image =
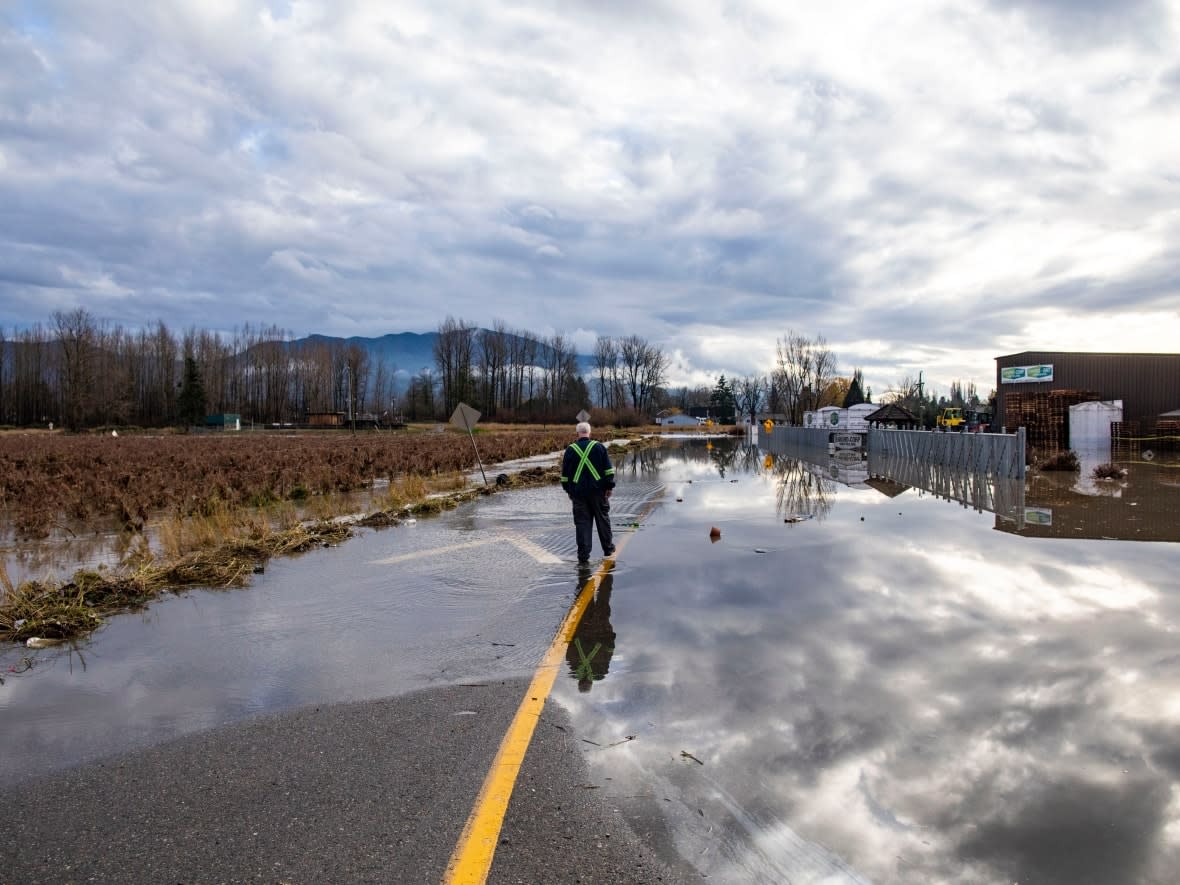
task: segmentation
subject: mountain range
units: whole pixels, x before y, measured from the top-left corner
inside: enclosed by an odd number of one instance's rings
[[[435,371],[434,346],[438,336],[437,332],[418,333],[403,332],[387,334],[379,337],[366,337],[356,336],[345,338],[314,334],[288,342],[288,346],[295,348],[304,344],[319,344],[331,347],[347,347],[355,345],[366,351],[370,359],[370,365],[375,367],[382,362],[402,384],[410,377],[417,375],[425,368]],[[577,364],[582,374],[589,374],[594,368],[594,356],[577,355]]]

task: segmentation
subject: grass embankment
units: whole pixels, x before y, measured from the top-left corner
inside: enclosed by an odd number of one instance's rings
[[[206,502],[195,513],[185,514],[178,507],[159,525],[157,550],[151,549],[141,527],[129,529],[139,534],[137,541],[118,568],[77,571],[70,580],[59,584],[30,581],[14,586],[0,563],[0,640],[23,641],[36,637],[43,641],[62,641],[80,637],[99,627],[105,616],[145,606],[162,593],[195,587],[216,588],[241,587],[273,557],[303,552],[312,548],[342,542],[352,534],[352,525],[375,527],[395,525],[409,516],[437,514],[474,498],[510,488],[557,482],[559,471],[534,467],[511,476],[491,478],[489,486],[466,487],[463,475],[435,470],[430,474],[409,473],[394,477],[377,501],[379,508],[361,517],[345,521],[323,518],[308,522],[301,521],[291,500],[263,508],[242,504],[228,504],[219,497]],[[480,449],[512,450],[511,458],[547,453],[559,449],[565,438],[555,444],[546,436],[538,436],[533,446],[542,450],[520,453],[519,439],[511,446],[485,446],[481,436]],[[134,494],[134,484],[127,484],[128,494]]]

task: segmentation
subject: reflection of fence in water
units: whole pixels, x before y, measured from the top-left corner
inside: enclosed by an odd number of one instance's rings
[[[944,433],[893,431],[871,431],[867,436],[868,476],[923,490],[979,511],[985,510],[1022,524],[1024,509],[1024,441],[1020,434]],[[832,464],[832,456],[825,453],[827,433],[790,427],[774,430],[763,443],[767,451],[826,468]],[[796,482],[793,487],[787,484],[780,486],[780,504],[793,493],[800,497],[799,510],[806,513],[810,493]],[[832,486],[826,486],[818,495],[824,514],[831,507],[830,494]],[[775,465],[775,474],[783,470]]]
[[[931,463],[961,471],[982,473],[1014,479],[1023,479],[1025,466],[1023,429],[1014,434],[951,433],[916,431],[872,429],[864,433],[865,447],[870,454],[890,456]],[[811,454],[804,457],[815,458],[814,451],[828,449],[830,432],[797,427],[774,427],[764,444],[772,452],[784,451],[788,448],[811,449]]]
[[[1001,516],[1019,522],[1023,520],[1025,483],[1023,479],[1006,478],[978,471],[967,471],[927,461],[919,461],[894,455],[877,455],[869,453],[869,473],[876,478],[884,478],[929,492],[944,499],[956,501],[977,511],[989,511]]]

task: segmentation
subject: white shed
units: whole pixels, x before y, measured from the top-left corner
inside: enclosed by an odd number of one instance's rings
[[[848,429],[848,411],[840,407],[832,406],[826,406],[816,411],[815,426],[825,429]]]
[[[1109,447],[1111,439],[1110,423],[1123,420],[1123,400],[1112,401],[1089,401],[1069,406],[1069,432],[1070,448],[1077,450],[1088,450]]]
[[[847,414],[847,425],[850,430],[867,431],[869,427],[867,420],[867,416],[878,410],[880,406],[870,403],[862,403],[851,406],[846,410]]]

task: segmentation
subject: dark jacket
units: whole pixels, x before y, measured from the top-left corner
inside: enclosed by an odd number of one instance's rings
[[[564,454],[561,475],[562,487],[570,497],[591,497],[613,488],[615,471],[605,447],[602,443],[586,438],[580,438],[567,447]]]

